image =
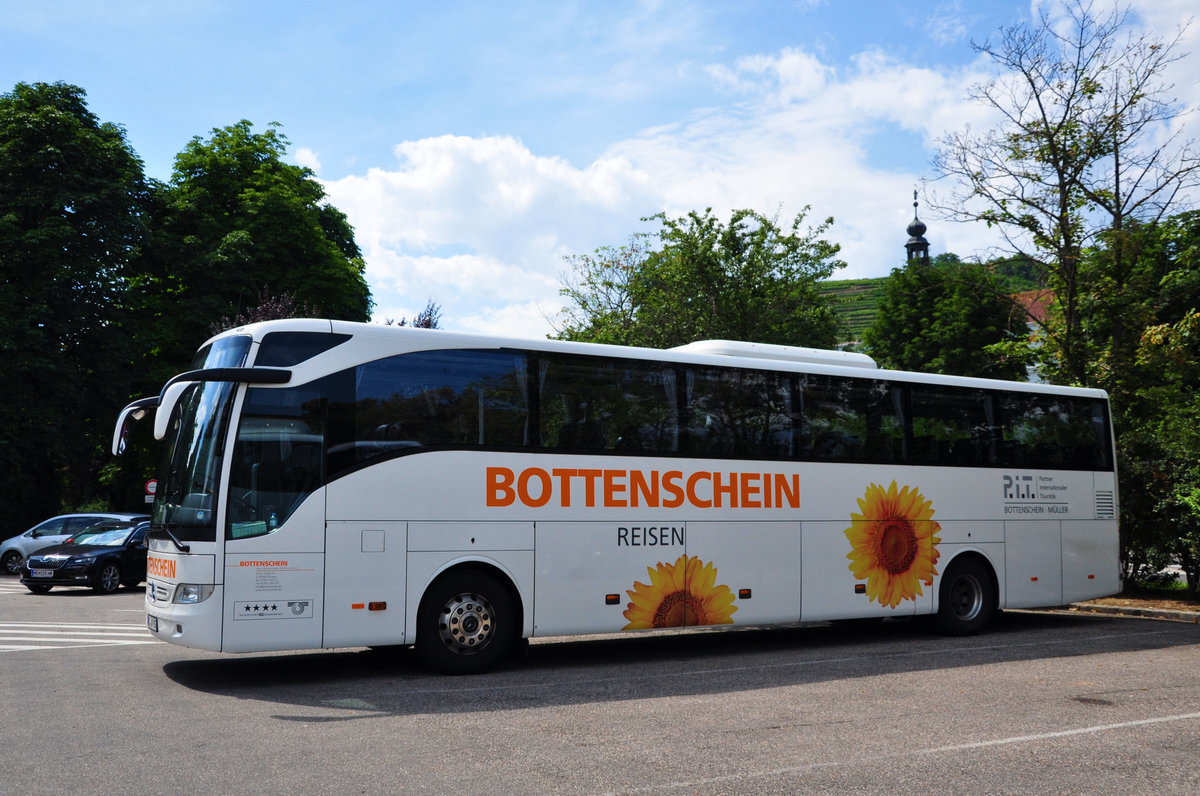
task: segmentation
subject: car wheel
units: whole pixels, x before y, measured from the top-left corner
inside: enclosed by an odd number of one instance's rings
[[[434,583],[426,594],[418,611],[416,647],[418,655],[425,664],[434,670],[459,674],[480,672],[494,665],[510,648],[519,631],[512,599],[507,590],[494,578],[482,572],[460,571],[451,574]]]
[[[48,594],[53,586],[41,584],[26,584],[29,591],[35,594]]]
[[[112,562],[105,562],[100,565],[94,585],[95,591],[105,594],[111,594],[116,592],[119,588],[121,584],[121,574],[120,569],[116,563]]]
[[[19,575],[21,566],[23,559],[22,555],[16,550],[10,550],[5,553],[0,561],[0,569],[7,574],[12,575]]]

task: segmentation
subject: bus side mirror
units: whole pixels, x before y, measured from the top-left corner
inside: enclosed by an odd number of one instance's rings
[[[158,396],[140,399],[129,404],[119,414],[112,441],[112,455],[120,455],[124,452],[130,420],[142,420],[149,411],[158,405]]]
[[[165,438],[170,419],[173,411],[183,392],[195,382],[188,381],[179,381],[167,384],[158,400],[158,406],[155,417],[153,434],[155,439],[160,441]]]

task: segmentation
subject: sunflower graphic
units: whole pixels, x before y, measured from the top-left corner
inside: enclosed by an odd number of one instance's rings
[[[631,600],[623,614],[630,622],[622,629],[629,630],[724,624],[733,624],[732,615],[738,608],[732,605],[734,598],[728,586],[715,584],[717,570],[713,563],[703,563],[697,558],[684,554],[672,564],[659,562],[656,568],[647,568],[650,580],[649,585],[636,581],[632,590],[626,590]]]
[[[866,593],[869,599],[894,608],[904,599],[914,599],[922,593],[921,580],[929,587],[938,573],[935,567],[939,557],[938,550],[940,524],[932,520],[934,512],[932,505],[916,488],[905,486],[898,490],[894,479],[888,489],[872,482],[858,502],[861,513],[851,513],[852,526],[844,531],[851,544],[849,568],[857,580],[867,579]]]

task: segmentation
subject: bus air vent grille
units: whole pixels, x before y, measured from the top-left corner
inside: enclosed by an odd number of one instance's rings
[[[1111,490],[1098,490],[1096,493],[1096,515],[1098,519],[1111,519],[1115,518],[1115,509],[1114,492]]]

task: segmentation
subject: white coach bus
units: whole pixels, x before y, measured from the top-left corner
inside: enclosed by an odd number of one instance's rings
[[[753,625],[929,614],[947,633],[977,633],[999,608],[1054,606],[1119,592],[1117,483],[1107,397],[1103,391],[880,370],[863,354],[710,340],[666,350],[498,338],[312,319],[269,321],[227,331],[203,344],[191,370],[121,412],[113,439],[114,453],[123,447],[127,420],[154,411],[154,436],[165,442],[148,551],[147,623],[158,639],[226,653],[414,644],[422,661],[444,671],[476,671],[492,665],[521,638],[702,625]]]

